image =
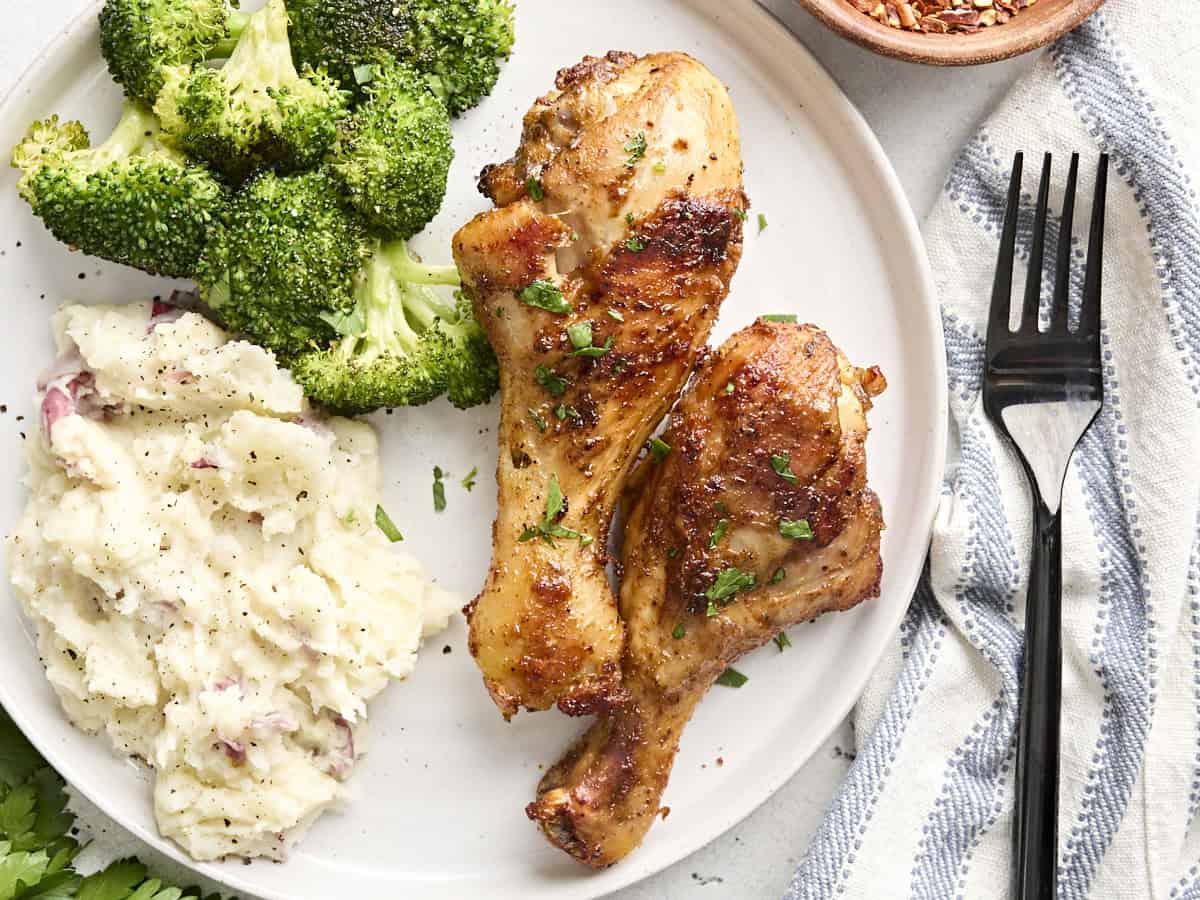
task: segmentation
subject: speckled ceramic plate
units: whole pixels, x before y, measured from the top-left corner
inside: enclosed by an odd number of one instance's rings
[[[543,765],[554,760],[583,724],[554,713],[523,715],[506,725],[491,706],[468,654],[462,621],[424,649],[415,677],[391,687],[373,707],[370,751],[353,778],[357,799],[320,820],[288,862],[196,866],[240,893],[268,898],[392,897],[586,898],[607,893],[678,861],[738,822],[788,779],[845,717],[898,625],[922,566],[941,476],[946,418],[941,329],[923,245],[893,171],[867,126],[818,63],[752,0],[605,0],[604,4],[519,0],[518,47],[493,96],[455,125],[458,155],[444,212],[415,245],[430,260],[447,260],[452,231],[485,204],[473,188],[478,169],[515,149],[523,110],[551,85],[556,68],[607,50],[687,50],[708,64],[730,87],[741,121],[748,193],[770,224],[762,234],[751,226],[743,262],[714,338],[718,341],[763,312],[793,312],[824,327],[857,364],[881,364],[892,385],[872,416],[870,475],[888,517],[882,599],[855,611],[792,630],[793,649],[782,655],[771,646],[738,664],[750,680],[741,690],[715,688],[689,726],[665,801],[673,812],[625,862],[603,873],[587,872],[545,843],[523,813]],[[405,546],[465,599],[477,591],[489,562],[496,407],[463,414],[439,404],[378,419],[384,437],[385,503],[409,540]],[[25,500],[20,432],[34,430],[31,399],[36,373],[52,359],[48,318],[59,301],[123,301],[165,291],[168,285],[69,252],[49,237],[15,194],[15,172],[0,171],[0,288],[5,304],[5,351],[0,357],[0,519],[8,529]],[[137,836],[179,859],[182,855],[155,831],[148,774],[69,726],[44,678],[28,627],[7,587],[0,593],[0,700],[37,746],[72,784]],[[11,147],[29,122],[53,111],[82,118],[102,133],[114,121],[120,99],[101,62],[94,14],[76,20],[37,61],[0,108],[0,146]],[[475,465],[483,474],[471,495],[452,485],[447,512],[435,515],[430,504],[431,468],[436,464],[460,477]]]

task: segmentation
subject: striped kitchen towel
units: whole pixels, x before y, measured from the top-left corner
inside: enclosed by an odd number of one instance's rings
[[[1057,166],[1051,209],[1059,209],[1070,151],[1083,153],[1077,228],[1088,223],[1091,179],[1100,151],[1111,153],[1103,328],[1105,409],[1074,458],[1065,486],[1063,745],[1059,864],[1059,898],[1200,900],[1200,284],[1200,4],[1196,0],[1115,0],[1051,48],[963,150],[924,229],[943,311],[950,379],[951,453],[925,577],[896,641],[856,709],[858,757],[792,882],[788,900],[832,898],[943,900],[1008,897],[1014,748],[1030,532],[1030,492],[1014,455],[988,422],[980,402],[985,322],[1013,153],[1024,149],[1031,193],[1043,150],[1053,151]],[[1017,246],[1029,250],[1032,208],[1022,219]],[[1076,234],[1076,292],[1087,237]]]

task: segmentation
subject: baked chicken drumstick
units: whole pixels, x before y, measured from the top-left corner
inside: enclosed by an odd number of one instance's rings
[[[628,636],[622,666],[628,701],[604,714],[540,783],[538,799],[526,809],[550,841],[583,863],[602,868],[620,860],[640,843],[657,815],[683,730],[700,699],[731,662],[794,625],[879,595],[881,506],[866,481],[866,413],[885,383],[879,371],[855,369],[817,327],[760,321],[735,335],[706,361],[662,438],[671,451],[658,461],[648,456],[635,474],[623,551],[625,571],[619,601]]]
[[[498,206],[461,228],[453,245],[466,290],[498,356],[501,370],[499,508],[493,531],[493,560],[485,586],[469,609],[470,645],[491,696],[507,719],[521,708],[544,709],[556,703],[572,715],[604,709],[618,691],[623,632],[606,574],[606,546],[611,517],[629,467],[683,386],[707,338],[740,260],[745,201],[736,118],[727,91],[704,66],[682,53],[634,56],[613,52],[559,72],[554,90],[536,102],[525,118],[522,142],[512,161],[484,170],[480,187]]]

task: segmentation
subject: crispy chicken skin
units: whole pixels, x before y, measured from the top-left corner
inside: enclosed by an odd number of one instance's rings
[[[629,635],[622,665],[627,701],[604,714],[541,781],[537,800],[526,809],[551,842],[584,863],[600,869],[619,861],[639,844],[657,815],[683,730],[700,699],[731,662],[788,628],[834,610],[844,610],[878,595],[881,575],[880,538],[883,525],[879,501],[866,484],[866,412],[886,384],[879,371],[852,368],[823,332],[813,326],[758,322],[735,335],[706,361],[674,413],[663,439],[673,449],[663,461],[645,460],[635,475],[623,547],[624,569],[619,607]],[[733,595],[712,600],[719,575],[733,568],[756,579]],[[780,521],[811,525],[812,539],[784,537]],[[771,457],[787,457],[790,465],[779,475]]]
[[[493,532],[493,560],[485,585],[468,610],[470,646],[492,697],[506,719],[522,708],[545,709],[555,704],[572,715],[600,711],[618,698],[623,629],[605,571],[610,521],[628,470],[653,429],[676,398],[707,340],[740,259],[745,208],[736,118],[727,92],[708,70],[685,54],[607,54],[559,72],[555,90],[536,102],[525,118],[522,142],[514,160],[484,170],[480,187],[498,206],[461,228],[453,243],[463,282],[501,363],[499,506]],[[552,312],[521,301],[522,293],[536,281],[556,286],[571,310]],[[567,328],[589,323],[593,350],[578,355]],[[554,522],[546,519],[551,479],[555,479],[565,500]],[[547,522],[561,534],[545,536]]]

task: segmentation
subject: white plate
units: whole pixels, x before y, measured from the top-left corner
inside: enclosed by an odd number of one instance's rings
[[[518,47],[491,99],[455,125],[458,154],[445,210],[416,246],[430,259],[445,260],[453,230],[486,204],[474,191],[475,175],[484,163],[506,158],[516,146],[522,112],[552,84],[554,72],[590,51],[682,49],[702,59],[729,85],[740,116],[749,195],[770,224],[761,236],[751,215],[744,259],[714,338],[718,341],[762,312],[793,312],[824,327],[857,364],[881,364],[892,385],[873,413],[869,471],[888,518],[882,598],[864,608],[792,630],[793,648],[782,655],[771,645],[738,665],[751,679],[741,690],[715,688],[687,730],[665,802],[673,812],[624,863],[602,873],[589,873],[546,844],[522,813],[540,774],[583,726],[554,712],[522,715],[506,726],[489,702],[468,653],[461,621],[425,648],[414,678],[394,686],[373,706],[370,752],[352,781],[358,797],[342,811],[324,816],[287,864],[207,865],[195,868],[240,892],[269,898],[386,897],[592,898],[642,878],[695,851],[743,818],[791,776],[846,715],[899,623],[922,566],[942,471],[946,416],[942,335],[923,245],[894,174],[867,126],[817,62],[752,0],[607,0],[602,4],[519,0]],[[405,546],[466,600],[480,585],[488,562],[494,502],[494,407],[462,415],[442,403],[377,418],[385,440],[386,505],[408,538]],[[48,316],[62,300],[122,301],[168,290],[163,283],[68,252],[46,234],[14,193],[15,173],[0,173],[0,290],[6,310],[0,424],[0,523],[7,530],[24,502],[24,463],[17,432],[36,433],[30,398],[36,373],[52,358]],[[156,835],[147,773],[69,726],[43,676],[27,625],[7,587],[0,603],[0,701],[54,766],[92,801],[142,839],[178,859],[183,855]],[[102,134],[115,118],[119,97],[99,58],[95,17],[78,19],[35,63],[0,110],[0,153],[6,153],[30,121],[55,111],[80,117]],[[431,471],[435,463],[452,472],[447,512],[435,516],[431,504]],[[462,491],[456,480],[476,465],[481,474],[474,493]]]

